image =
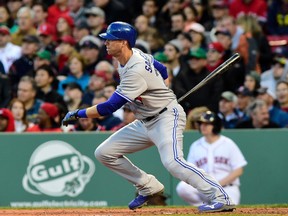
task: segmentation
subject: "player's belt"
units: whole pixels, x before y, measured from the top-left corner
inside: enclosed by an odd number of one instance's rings
[[[167,110],[167,107],[164,108],[157,114],[153,116],[148,117],[144,119],[141,120],[144,122],[148,122],[155,118],[159,115],[163,113]]]

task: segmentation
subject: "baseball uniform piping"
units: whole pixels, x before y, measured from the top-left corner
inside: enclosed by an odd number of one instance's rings
[[[226,193],[223,188],[219,187],[219,185],[212,182],[208,179],[200,172],[187,164],[184,163],[178,158],[177,145],[176,129],[178,125],[179,112],[178,112],[177,108],[173,108],[173,111],[175,115],[174,122],[172,137],[173,143],[173,153],[175,161],[181,165],[182,167],[187,168],[198,175],[199,176],[205,181],[209,184],[213,186],[213,187],[217,187],[223,194],[228,205],[230,204],[230,202]]]
[[[115,93],[122,97],[126,100],[130,102],[134,102],[133,101],[124,95],[117,91],[115,91]]]

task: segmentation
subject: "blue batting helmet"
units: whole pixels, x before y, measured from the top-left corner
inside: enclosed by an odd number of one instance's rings
[[[131,25],[127,23],[118,21],[110,24],[107,29],[106,33],[103,33],[99,35],[102,38],[108,40],[127,40],[131,48],[135,46],[136,39],[137,35],[137,32],[135,28]]]

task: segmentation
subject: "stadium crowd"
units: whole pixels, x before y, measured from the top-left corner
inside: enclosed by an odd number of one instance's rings
[[[61,126],[61,121],[67,111],[88,107],[106,101],[117,87],[119,80],[116,61],[106,53],[104,42],[98,35],[106,30],[110,22],[123,21],[134,25],[138,33],[136,48],[152,55],[167,67],[169,77],[166,81],[167,86],[172,89],[178,99],[236,52],[241,55],[241,59],[226,72],[186,98],[181,104],[187,115],[186,129],[196,129],[198,116],[205,110],[212,110],[221,118],[225,129],[242,128],[283,128],[288,126],[288,51],[287,47],[288,31],[288,0],[141,0],[137,1],[126,0],[0,0],[0,132],[34,132],[115,131],[134,120],[133,112],[126,105],[112,115],[97,119],[81,119],[73,125],[66,127]]]

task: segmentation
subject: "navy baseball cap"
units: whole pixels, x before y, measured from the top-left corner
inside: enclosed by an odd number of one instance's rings
[[[249,96],[253,96],[253,94],[248,88],[244,86],[240,86],[237,90],[236,92],[238,95]]]
[[[82,92],[83,92],[82,88],[81,87],[78,83],[74,82],[70,82],[72,83],[65,83],[62,85],[63,89],[66,89],[67,88],[71,90],[73,89],[77,89]]]

